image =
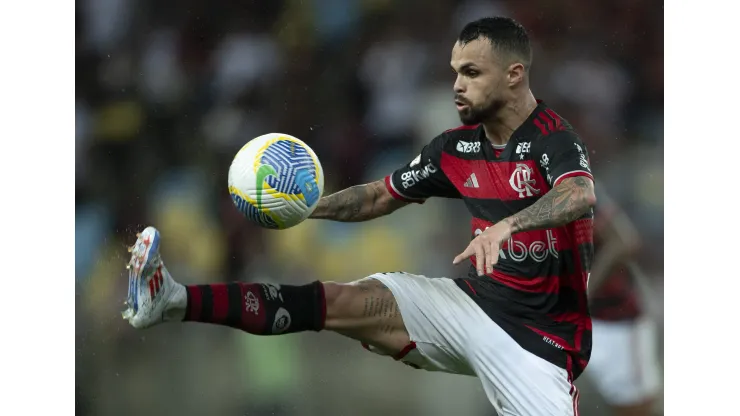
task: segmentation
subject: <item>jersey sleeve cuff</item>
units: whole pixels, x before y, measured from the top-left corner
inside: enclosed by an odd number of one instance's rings
[[[406,196],[402,194],[397,190],[393,184],[392,179],[390,175],[389,175],[384,178],[384,182],[387,189],[394,199],[406,202],[413,203],[418,203],[420,204],[425,202],[425,199],[419,198],[411,198]]]
[[[576,171],[571,171],[563,174],[556,178],[552,185],[552,188],[556,186],[565,179],[574,177],[583,176],[588,178],[594,181],[593,175],[589,172],[581,170],[574,170]]]

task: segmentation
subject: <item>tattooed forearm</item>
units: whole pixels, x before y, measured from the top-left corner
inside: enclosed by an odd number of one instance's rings
[[[537,229],[552,228],[562,226],[579,218],[587,212],[595,203],[593,182],[584,176],[569,178],[564,180],[532,205],[507,219],[512,227],[512,233]]]
[[[357,222],[370,220],[391,213],[405,204],[392,198],[381,180],[367,184],[354,186],[325,197],[321,198],[317,207],[310,216],[315,219],[326,219],[343,222]]]

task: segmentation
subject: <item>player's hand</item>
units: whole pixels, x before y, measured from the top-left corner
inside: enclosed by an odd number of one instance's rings
[[[453,264],[458,264],[469,257],[475,255],[477,272],[479,276],[492,273],[493,267],[498,261],[500,248],[502,243],[510,238],[511,234],[511,227],[508,221],[504,220],[487,229],[471,241],[467,248],[453,260]]]

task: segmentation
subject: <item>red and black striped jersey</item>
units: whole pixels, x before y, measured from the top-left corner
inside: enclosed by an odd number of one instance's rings
[[[490,226],[530,206],[565,178],[583,176],[593,179],[587,149],[570,124],[539,100],[538,106],[524,123],[516,130],[503,148],[495,148],[486,137],[482,126],[465,126],[442,133],[425,146],[417,157],[385,178],[387,188],[398,199],[420,203],[431,197],[459,198],[463,200],[472,216],[471,229],[473,238]],[[591,344],[591,328],[586,287],[593,254],[593,211],[562,227],[517,233],[502,245],[494,271],[486,276],[477,276],[473,256],[469,275],[455,281],[496,322],[527,350],[569,371],[574,379],[582,372],[590,356]]]

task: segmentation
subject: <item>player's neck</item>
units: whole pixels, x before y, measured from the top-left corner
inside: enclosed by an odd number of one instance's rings
[[[529,89],[521,97],[508,103],[502,108],[498,112],[496,119],[483,123],[486,136],[491,143],[495,145],[502,145],[507,143],[514,131],[524,123],[537,106],[537,101]]]

